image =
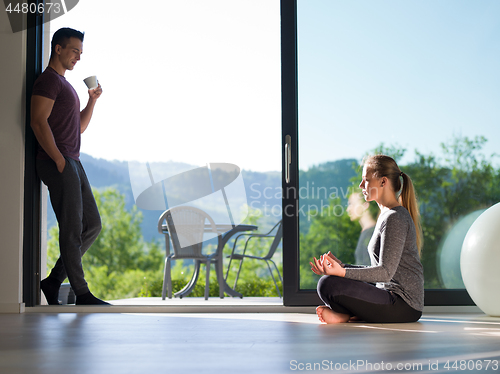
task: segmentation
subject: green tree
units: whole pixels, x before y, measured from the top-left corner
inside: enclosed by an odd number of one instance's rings
[[[397,145],[386,146],[382,144],[366,154],[385,154],[394,158],[402,170],[412,178],[418,198],[424,237],[424,243],[421,260],[424,266],[425,288],[442,288],[437,268],[440,245],[445,236],[458,220],[472,212],[489,207],[500,201],[500,172],[493,166],[494,154],[487,159],[481,152],[487,140],[483,137],[479,136],[472,139],[465,137],[454,137],[449,141],[441,144],[442,157],[433,154],[425,155],[416,150],[414,162],[402,163],[407,150]],[[301,234],[300,260],[301,264],[301,287],[314,287],[317,278],[309,269],[309,262],[311,258],[330,250],[347,263],[350,254],[341,251],[346,250],[354,250],[359,233],[359,228],[345,216],[341,217],[314,214],[308,217],[311,221],[310,229],[305,234]],[[356,186],[361,179],[361,168],[354,164],[355,176],[350,179]],[[339,243],[347,243],[341,247]]]
[[[437,267],[440,243],[457,221],[471,212],[490,207],[500,200],[500,182],[498,170],[493,167],[492,162],[496,155],[492,155],[488,161],[481,151],[487,140],[483,137],[479,136],[472,139],[465,137],[453,137],[450,141],[441,144],[442,155],[441,159],[431,154],[426,156],[416,151],[416,161],[405,166],[405,170],[412,178],[418,195],[424,236],[424,246],[422,256],[425,272],[426,288],[441,288]]]
[[[157,277],[157,274],[161,274],[164,255],[160,248],[159,243],[154,241],[147,243],[143,241],[141,230],[142,215],[135,206],[130,212],[125,209],[125,197],[116,190],[110,188],[100,192],[94,189],[93,193],[101,216],[102,226],[101,233],[82,259],[83,266],[89,287],[96,296],[106,299],[113,299],[138,296],[144,284],[145,279]],[[48,262],[50,269],[59,256],[58,233],[58,226],[53,226],[50,231],[51,238],[48,242]]]
[[[382,154],[392,157],[399,165],[400,160],[404,157],[406,151],[407,150],[396,144],[388,146],[387,146],[382,142],[379,146],[375,148],[371,151],[366,153],[365,156],[371,155]]]
[[[355,259],[354,254],[358,239],[361,232],[361,228],[359,224],[351,220],[345,211],[346,208],[339,196],[330,200],[329,208],[321,211],[312,211],[308,218],[311,222],[310,228],[307,234],[301,234],[300,247],[300,284],[301,288],[315,288],[319,277],[311,271],[309,262],[323,254],[330,251],[344,263],[354,263]]]
[[[94,190],[94,196],[101,216],[102,226],[102,231],[92,246],[91,250],[83,259],[84,266],[89,269],[106,267],[108,275],[114,272],[120,271],[138,266],[138,260],[144,252],[144,245],[140,225],[142,221],[142,214],[138,211],[135,205],[130,212],[125,209],[125,203],[124,196],[114,189],[107,189],[102,192]]]

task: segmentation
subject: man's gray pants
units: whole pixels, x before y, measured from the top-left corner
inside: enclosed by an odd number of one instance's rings
[[[60,174],[53,160],[37,160],[36,165],[38,175],[43,182],[48,187],[51,203],[59,225],[59,236],[60,256],[51,272],[50,277],[58,279],[62,283],[67,277],[76,296],[83,295],[89,291],[82,266],[82,257],[96,239],[101,230],[101,220],[92,191],[83,167],[80,162],[65,156],[66,166]]]

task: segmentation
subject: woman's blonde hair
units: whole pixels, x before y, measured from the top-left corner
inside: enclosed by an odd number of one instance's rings
[[[417,245],[419,253],[420,254],[423,243],[423,234],[420,221],[420,216],[416,193],[411,179],[406,173],[402,172],[394,159],[385,155],[373,155],[365,158],[363,164],[371,171],[373,176],[377,178],[386,177],[391,183],[396,193],[400,191],[398,199],[399,203],[406,208],[409,212],[415,225],[417,237]]]

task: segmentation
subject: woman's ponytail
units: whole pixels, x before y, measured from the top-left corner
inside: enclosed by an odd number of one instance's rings
[[[417,238],[417,245],[419,253],[421,253],[421,249],[423,245],[423,233],[420,221],[420,215],[415,190],[411,179],[408,175],[403,172],[401,172],[403,183],[401,192],[399,196],[399,203],[406,208],[409,212],[415,225]]]

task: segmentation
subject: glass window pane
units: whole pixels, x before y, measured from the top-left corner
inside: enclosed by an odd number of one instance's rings
[[[281,198],[279,194],[281,181],[281,108],[279,0],[213,0],[157,0],[139,4],[135,1],[107,2],[88,0],[81,2],[66,14],[46,24],[46,32],[52,34],[61,27],[70,27],[85,32],[84,51],[73,71],[68,71],[65,76],[78,93],[82,109],[87,103],[88,94],[83,79],[95,74],[104,90],[96,105],[90,125],[82,136],[81,159],[96,195],[104,228],[98,243],[84,257],[85,270],[92,290],[99,288],[98,296],[106,299],[145,296],[153,289],[153,296],[157,296],[163,281],[164,237],[157,231],[157,222],[162,211],[183,199],[165,187],[164,181],[181,173],[199,169],[211,174],[207,187],[218,196],[200,202],[193,197],[184,202],[204,208],[215,207],[211,214],[217,223],[232,224],[246,223],[258,226],[258,232],[267,232],[281,219]],[[244,266],[238,284],[242,288],[251,274],[258,273],[270,286],[267,296],[275,296],[276,291],[265,263],[248,261]],[[230,186],[219,186],[214,167],[222,164],[235,165],[239,176]],[[49,270],[56,258],[56,220],[49,206],[48,224]],[[152,186],[160,186],[160,199],[149,206],[138,204],[138,197]],[[268,243],[263,241],[250,247],[260,256]],[[201,193],[200,183],[192,182],[179,192],[185,195],[191,187]],[[179,267],[173,276],[186,277],[185,270]],[[229,275],[228,281],[235,281],[236,266]],[[110,259],[108,264],[97,258],[97,254]],[[223,253],[229,256],[232,247],[228,245]],[[281,262],[279,249],[274,259]],[[126,283],[121,275],[129,271]],[[141,265],[133,259],[143,257]]]
[[[298,7],[300,184],[302,191],[300,195],[300,257],[301,261],[300,284],[303,289],[315,288],[318,277],[310,272],[309,259],[331,250],[345,262],[356,262],[355,251],[363,226],[359,219],[350,217],[347,211],[348,197],[355,191],[360,179],[359,164],[365,154],[381,152],[394,156],[403,170],[413,179],[419,199],[424,233],[423,261],[426,288],[464,288],[459,265],[461,245],[468,228],[482,211],[500,200],[499,175],[499,160],[495,154],[500,135],[499,82],[500,33],[497,16],[500,4],[495,0],[467,1],[446,1],[298,0]]]

